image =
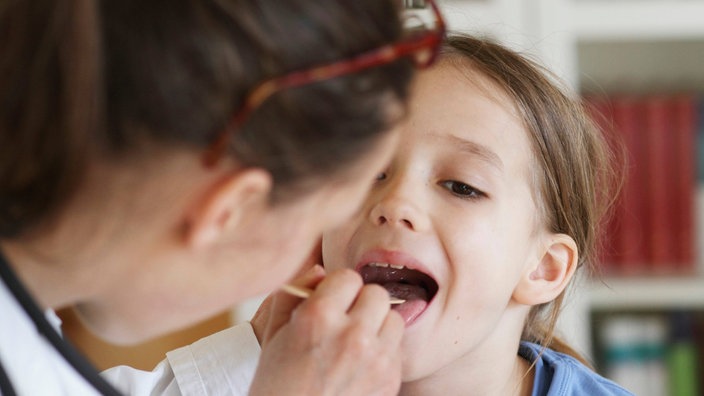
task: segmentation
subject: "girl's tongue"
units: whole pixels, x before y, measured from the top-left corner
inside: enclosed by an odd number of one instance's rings
[[[404,303],[392,306],[394,310],[398,312],[403,318],[406,324],[410,323],[420,315],[427,307],[429,299],[427,295],[427,291],[422,287],[414,285],[393,282],[384,284],[382,286],[387,289],[391,297],[406,300]]]
[[[368,265],[360,269],[360,273],[363,278],[365,283],[376,283],[386,288],[392,298],[396,298],[406,300],[403,304],[394,305],[393,309],[400,313],[407,325],[414,321],[421,314],[422,314],[437,291],[437,283],[429,276],[421,272],[404,267],[400,268],[396,268],[386,265],[377,263],[373,265]]]

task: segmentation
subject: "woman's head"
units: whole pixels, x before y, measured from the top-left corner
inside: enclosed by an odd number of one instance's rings
[[[121,333],[138,332],[154,312],[200,318],[243,298],[272,288],[295,271],[320,232],[343,219],[358,206],[372,176],[389,159],[396,139],[391,127],[402,115],[413,63],[406,58],[338,77],[278,92],[267,99],[232,133],[224,156],[215,168],[207,169],[200,163],[204,153],[227,128],[249,92],[263,81],[313,66],[349,58],[399,40],[403,33],[396,1],[330,1],[292,0],[287,2],[218,0],[137,1],[41,0],[33,2],[7,1],[0,6],[0,178],[0,237],[9,244],[34,244],[30,250],[34,259],[75,263],[85,274],[103,267],[102,275],[77,297],[88,299],[99,293],[112,293],[101,306],[110,306],[111,322],[140,323]],[[83,316],[98,318],[107,312],[85,302]],[[118,291],[100,283],[128,282],[131,289]],[[165,328],[183,324],[184,320],[158,322]],[[131,271],[107,272],[108,263]],[[51,242],[51,248],[36,245],[36,240]],[[94,319],[99,327],[110,319]]]
[[[300,0],[281,3],[242,1],[136,1],[102,2],[77,1],[4,2],[3,7],[2,118],[3,200],[0,229],[4,237],[15,237],[51,214],[79,183],[90,157],[118,159],[129,158],[146,146],[204,150],[227,125],[249,90],[262,80],[314,65],[345,58],[399,39],[401,28],[393,2],[320,2]],[[411,73],[410,61],[399,61],[386,66],[282,92],[271,98],[235,133],[228,154],[239,166],[266,168],[274,178],[273,198],[293,197],[327,177],[344,169],[391,126],[390,105],[402,103]]]

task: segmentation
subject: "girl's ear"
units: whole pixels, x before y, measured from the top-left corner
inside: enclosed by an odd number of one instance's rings
[[[269,202],[269,194],[272,188],[272,179],[270,173],[260,168],[249,168],[245,169],[239,169],[225,176],[212,185],[210,189],[205,191],[198,201],[185,215],[185,241],[188,246],[197,249],[217,242],[224,232],[236,227],[243,214],[249,213],[256,209],[260,209]]]
[[[532,306],[550,302],[559,296],[569,283],[576,270],[578,261],[578,250],[575,241],[569,236],[565,234],[552,234],[548,244],[537,264],[528,269],[519,282],[514,291],[513,299],[520,304]]]

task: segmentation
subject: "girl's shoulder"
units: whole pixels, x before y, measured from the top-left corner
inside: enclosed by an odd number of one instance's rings
[[[633,394],[612,381],[600,375],[571,356],[528,342],[521,342],[518,355],[534,364],[533,368],[534,376],[533,396],[593,395],[616,396],[632,396]]]

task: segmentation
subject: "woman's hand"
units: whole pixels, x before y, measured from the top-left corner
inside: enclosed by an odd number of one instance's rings
[[[256,375],[250,390],[250,395],[396,395],[400,387],[401,371],[401,358],[400,345],[404,327],[403,319],[390,309],[388,292],[378,285],[363,285],[360,275],[350,270],[336,271],[326,276],[322,267],[316,265],[292,283],[316,289],[306,301],[280,292],[268,298],[251,323],[262,346],[262,353]]]

